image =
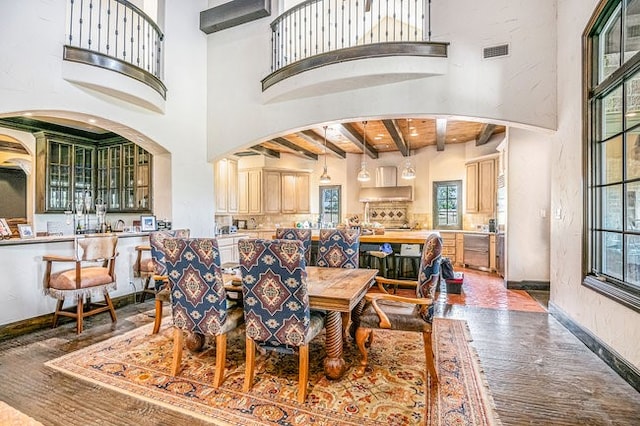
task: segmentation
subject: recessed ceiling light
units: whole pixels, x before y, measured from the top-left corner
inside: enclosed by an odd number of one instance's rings
[[[25,116],[31,116],[34,114],[30,112],[26,112],[22,114]]]
[[[383,138],[380,136],[376,136],[375,135],[374,140],[380,140]]]
[[[418,133],[414,132],[413,131],[410,135],[410,136],[415,137],[419,135]]]
[[[94,122],[95,124],[96,120],[92,118],[88,119],[88,122],[93,124]]]

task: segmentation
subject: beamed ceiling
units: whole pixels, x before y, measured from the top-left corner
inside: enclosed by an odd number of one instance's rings
[[[327,126],[327,154],[342,158],[346,158],[346,153],[361,154],[365,152],[370,158],[377,158],[379,153],[398,152],[407,157],[410,151],[419,150],[428,146],[436,146],[438,151],[445,151],[447,145],[464,143],[475,141],[475,145],[482,145],[488,142],[492,136],[506,131],[504,126],[485,123],[446,119],[424,118],[401,119],[367,120],[366,129],[366,144],[363,144],[365,122],[347,122]],[[308,159],[317,160],[324,152],[324,127],[318,126],[265,141],[247,149],[235,152],[237,156],[262,155],[277,158],[283,153],[288,153]],[[45,130],[93,139],[98,143],[110,140],[118,136],[91,124],[78,121],[48,117],[14,117],[0,119],[0,126],[35,132]],[[0,142],[0,150],[10,150],[18,148],[8,141]]]

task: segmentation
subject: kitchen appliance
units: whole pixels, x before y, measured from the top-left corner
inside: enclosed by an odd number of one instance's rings
[[[397,182],[397,168],[394,166],[381,166],[376,168],[375,175],[376,187],[364,187],[360,189],[359,198],[359,202],[374,202],[397,201],[413,201],[413,186],[396,186]]]
[[[238,229],[247,229],[247,221],[245,220],[233,220],[234,224],[237,228]]]
[[[238,226],[230,225],[226,225],[228,226],[224,226],[220,227],[220,233],[223,234],[232,234],[237,233],[238,228],[236,227]]]
[[[492,233],[495,233],[496,231],[496,223],[495,219],[490,219],[489,222],[488,227],[488,231]]]

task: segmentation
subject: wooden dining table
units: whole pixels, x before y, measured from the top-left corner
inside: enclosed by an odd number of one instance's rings
[[[343,356],[343,335],[344,329],[350,318],[353,323],[357,323],[357,317],[362,311],[364,300],[364,296],[372,285],[377,274],[378,269],[350,269],[308,266],[307,271],[307,282],[310,306],[312,309],[325,310],[327,314],[325,321],[326,332],[325,336],[326,354],[323,364],[325,375],[331,379],[338,379],[342,377],[348,368]],[[228,275],[225,278],[225,289],[229,292],[241,292],[241,277]]]

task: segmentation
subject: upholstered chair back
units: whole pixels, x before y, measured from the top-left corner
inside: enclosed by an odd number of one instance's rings
[[[167,274],[170,284],[173,322],[175,326],[181,329],[209,335],[219,335],[227,332],[227,305],[226,294],[223,283],[217,239],[211,238],[165,238],[164,243],[164,254]]]
[[[164,240],[168,238],[189,238],[190,234],[190,229],[179,229],[177,230],[167,230],[152,232],[150,236],[151,258],[153,262],[155,275],[166,276],[166,269],[164,255]]]
[[[442,255],[442,238],[436,234],[430,234],[424,244],[422,254],[420,267],[418,275],[418,284],[416,287],[416,296],[419,298],[427,298],[434,299],[437,288],[440,283],[440,266]],[[433,305],[428,306],[428,312],[424,314],[424,319],[431,323],[433,315]]]
[[[239,243],[240,264],[242,275],[244,313],[247,337],[252,339],[260,346],[281,352],[294,353],[296,347],[308,344],[310,318],[309,299],[307,289],[307,275],[305,267],[304,250],[302,242],[297,240],[283,240],[241,239]]]
[[[317,266],[324,267],[353,268],[358,268],[359,262],[359,243],[360,229],[320,229],[319,239]]]
[[[311,265],[311,241],[312,233],[311,229],[285,228],[277,228],[275,233],[276,239],[298,240],[303,243],[304,253],[306,265]]]

